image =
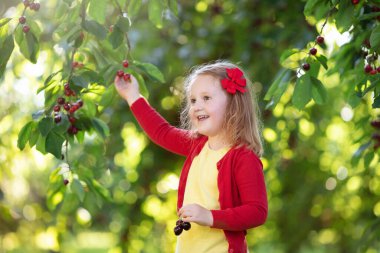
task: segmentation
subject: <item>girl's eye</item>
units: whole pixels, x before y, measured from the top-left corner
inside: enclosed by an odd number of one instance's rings
[[[205,101],[212,99],[208,96],[205,96],[203,97]]]
[[[190,103],[193,104],[197,101],[194,99],[190,99]]]

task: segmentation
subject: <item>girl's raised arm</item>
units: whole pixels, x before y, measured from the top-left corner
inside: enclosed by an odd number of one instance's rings
[[[191,139],[189,131],[179,129],[169,124],[156,110],[152,108],[141,94],[140,94],[137,80],[131,75],[129,80],[126,80],[122,77],[115,77],[115,87],[120,96],[126,100],[140,125],[153,142],[174,153],[186,156],[189,154],[191,143]]]

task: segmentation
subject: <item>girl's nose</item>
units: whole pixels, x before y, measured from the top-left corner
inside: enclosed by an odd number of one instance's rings
[[[202,106],[200,102],[196,102],[193,106],[194,107],[194,111],[198,111],[202,110]]]

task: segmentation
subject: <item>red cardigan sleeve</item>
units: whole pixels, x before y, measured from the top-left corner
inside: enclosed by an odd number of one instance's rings
[[[243,152],[240,157],[231,165],[235,167],[231,169],[238,193],[231,196],[223,196],[228,198],[232,198],[234,203],[232,207],[221,210],[212,210],[214,222],[212,227],[232,231],[241,231],[262,225],[266,221],[268,209],[267,196],[263,170],[261,161],[253,153]],[[237,196],[238,200],[235,199]]]
[[[147,134],[152,141],[161,146],[169,151],[181,155],[186,156],[190,153],[191,141],[190,133],[189,131],[177,128],[169,124],[156,110],[152,108],[144,98],[140,98],[131,105],[131,110],[140,125]]]

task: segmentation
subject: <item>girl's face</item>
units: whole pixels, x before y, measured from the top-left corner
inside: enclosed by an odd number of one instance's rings
[[[228,96],[221,86],[219,80],[210,75],[200,75],[195,78],[190,88],[189,97],[190,111],[189,109],[189,115],[191,120],[192,126],[197,132],[210,138],[224,137],[225,132],[223,128],[223,123],[226,111]]]

